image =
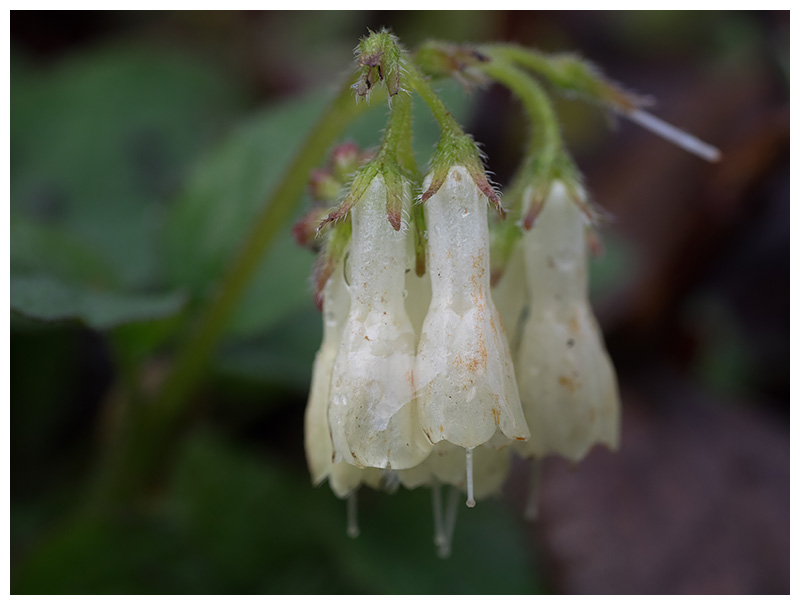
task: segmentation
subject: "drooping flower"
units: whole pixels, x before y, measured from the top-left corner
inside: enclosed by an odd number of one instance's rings
[[[620,406],[616,378],[588,299],[587,247],[585,233],[587,219],[581,208],[570,197],[563,183],[556,181],[533,227],[521,237],[528,291],[528,305],[516,365],[520,396],[531,431],[531,439],[514,447],[525,456],[540,458],[550,453],[575,461],[581,460],[595,443],[602,443],[615,450],[619,442]]]
[[[431,448],[420,428],[415,397],[414,369],[416,337],[404,305],[404,284],[407,250],[407,230],[394,228],[387,218],[387,186],[382,174],[372,180],[362,197],[352,208],[352,236],[346,268],[350,295],[350,307],[333,369],[329,415],[335,461],[342,460],[355,466],[400,469],[412,467],[424,460]],[[405,183],[402,192],[402,211],[407,214],[410,203],[410,189]]]
[[[472,449],[495,438],[501,443],[509,439],[524,440],[529,434],[520,404],[511,357],[500,320],[491,298],[489,282],[489,241],[487,219],[487,199],[464,168],[457,166],[451,169],[439,190],[430,197],[425,206],[428,241],[427,267],[431,277],[432,293],[431,303],[423,325],[419,343],[416,366],[417,393],[420,421],[424,432],[432,445],[444,440],[466,449],[468,484],[468,504],[473,505],[471,478]]]
[[[446,441],[439,441],[425,460],[413,468],[397,471],[398,480],[405,488],[412,489],[422,486],[434,488],[438,485],[449,485],[463,492],[467,492],[467,479],[466,456],[463,448]],[[481,500],[498,494],[508,474],[511,454],[510,448],[496,449],[488,445],[481,445],[474,449],[473,464],[474,500]],[[430,273],[419,276],[412,270],[406,272],[406,308],[418,339],[422,333],[422,328],[431,303],[432,293]]]
[[[328,416],[331,376],[343,329],[350,305],[350,298],[344,281],[342,261],[340,261],[324,288],[323,307],[323,340],[314,362],[310,392],[305,414],[305,450],[313,485],[319,485],[327,478],[335,495],[340,498],[348,497],[364,483],[376,489],[380,484],[381,478],[379,469],[361,469],[344,462],[332,462],[333,453]]]

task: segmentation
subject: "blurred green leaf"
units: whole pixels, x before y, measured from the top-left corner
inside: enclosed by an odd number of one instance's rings
[[[336,499],[327,487],[312,488],[304,467],[279,468],[273,459],[251,455],[210,434],[200,434],[187,445],[176,473],[175,492],[176,512],[186,525],[185,530],[195,537],[198,550],[230,579],[236,581],[232,589],[244,592],[282,593],[345,592],[386,594],[425,593],[489,593],[504,594],[536,592],[538,583],[521,529],[521,520],[513,520],[504,506],[488,501],[469,511],[458,498],[460,507],[451,560],[438,560],[432,541],[431,496],[429,490],[401,491],[393,495],[364,490],[359,493],[361,536],[354,540],[345,535],[345,503]]]
[[[166,270],[172,283],[187,288],[197,296],[207,296],[220,278],[258,214],[272,187],[284,170],[324,106],[326,99],[315,96],[263,111],[246,122],[194,170],[186,188],[172,209],[167,223],[165,253]],[[287,225],[271,253],[262,263],[238,311],[234,314],[232,330],[240,333],[268,325],[302,302],[308,295],[307,279],[313,258],[309,254],[294,247]]]
[[[153,593],[211,593],[219,590],[220,582],[214,582],[213,571],[207,568],[202,558],[198,556],[186,536],[179,533],[167,517],[152,515],[143,515],[126,519],[92,518],[82,517],[58,529],[43,546],[33,553],[19,570],[11,585],[14,594],[130,594]]]
[[[155,243],[162,210],[160,205],[178,185],[191,161],[239,109],[241,96],[231,82],[208,62],[163,49],[130,46],[93,49],[87,54],[68,57],[51,69],[34,71],[27,62],[15,60],[11,80],[11,211],[38,223],[59,228],[104,259],[118,282],[129,287],[153,285],[160,275]],[[26,240],[12,233],[12,247]]]
[[[286,593],[302,593],[315,590],[313,561],[330,566],[332,554],[324,545],[335,528],[331,508],[320,507],[311,496],[313,492],[305,472],[288,472],[265,459],[247,452],[212,434],[199,434],[187,443],[176,470],[172,494],[175,504],[175,517],[185,532],[192,535],[197,548],[225,578],[231,592]],[[343,578],[337,584],[347,586],[347,579]],[[293,575],[284,573],[293,568],[297,570]]]
[[[274,454],[268,456],[243,448],[209,431],[196,431],[183,443],[172,482],[149,512],[114,520],[76,520],[53,535],[18,568],[12,588],[14,592],[100,593],[104,592],[266,594],[360,593],[505,594],[537,592],[539,585],[519,519],[513,519],[506,508],[497,502],[482,502],[474,509],[467,509],[459,496],[459,516],[450,560],[438,560],[433,547],[430,491],[423,489],[391,495],[366,489],[358,493],[361,536],[352,540],[345,535],[346,503],[335,498],[327,487],[313,488],[299,459],[280,466]]]
[[[87,286],[68,284],[43,275],[29,275],[11,278],[11,309],[27,317],[45,321],[78,320],[90,327],[104,329],[125,323],[163,318],[176,314],[184,305],[184,296],[179,293],[143,294],[125,294],[93,289]]]
[[[61,229],[41,224],[11,212],[11,241],[10,258],[12,274],[45,272],[64,281],[75,281],[97,286],[108,286],[116,283],[114,273],[108,262],[95,251],[73,235]]]
[[[321,341],[322,325],[320,313],[309,304],[303,308],[292,313],[257,338],[234,342],[223,348],[220,352],[215,366],[217,371],[225,376],[260,384],[267,384],[286,387],[302,392],[308,391],[311,378],[311,371],[315,354]]]

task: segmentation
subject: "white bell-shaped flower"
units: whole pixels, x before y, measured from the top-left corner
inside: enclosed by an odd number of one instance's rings
[[[547,454],[557,454],[574,461],[581,459],[595,443],[603,443],[615,450],[619,439],[619,400],[616,377],[588,300],[587,247],[585,233],[587,218],[575,202],[571,200],[564,185],[556,181],[533,227],[523,235],[523,247],[529,297],[528,311],[516,364],[519,390],[531,432],[529,441],[515,448],[526,456],[541,457]]]
[[[420,429],[414,393],[415,334],[404,306],[404,283],[406,263],[406,229],[395,230],[387,218],[387,189],[383,178],[377,175],[352,211],[352,234],[347,265],[347,273],[350,296],[350,308],[333,369],[329,418],[335,458],[360,467],[403,469],[415,466],[427,456],[431,448]],[[406,185],[403,192],[403,214],[407,215],[411,194]]]
[[[425,204],[428,241],[427,264],[432,286],[431,304],[425,319],[419,343],[416,368],[417,394],[422,428],[432,444],[445,440],[469,450],[489,441],[498,433],[509,439],[524,440],[529,436],[519,399],[512,360],[500,320],[490,295],[489,277],[489,240],[487,218],[487,199],[463,167],[456,166],[450,170],[442,186]]]
[[[335,359],[339,346],[344,325],[350,305],[349,294],[345,285],[343,275],[343,263],[339,263],[324,288],[323,311],[323,339],[313,365],[311,388],[305,414],[305,450],[313,484],[318,485],[328,477],[332,491],[340,498],[345,498],[353,492],[363,483],[375,488],[379,487],[381,478],[379,469],[361,469],[344,462],[332,463],[333,452],[328,417],[331,378]]]

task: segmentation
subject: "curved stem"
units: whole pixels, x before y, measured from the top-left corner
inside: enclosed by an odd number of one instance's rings
[[[432,179],[427,189],[420,198],[423,203],[438,191],[451,167],[459,164],[464,166],[481,192],[485,195],[501,216],[505,216],[505,212],[500,202],[499,196],[487,177],[479,151],[472,138],[461,127],[421,73],[416,66],[408,63],[406,71],[406,80],[417,92],[430,109],[440,127],[441,135],[431,160]]]
[[[549,170],[563,151],[563,141],[558,123],[557,116],[548,96],[541,86],[525,72],[504,60],[502,54],[498,56],[490,54],[492,60],[480,66],[481,70],[492,79],[510,89],[521,101],[530,123],[531,133],[526,154],[521,163],[516,177],[510,187],[506,197],[515,201],[521,194],[525,173],[532,171],[536,165],[541,166],[545,171]]]
[[[532,130],[528,148],[528,155],[545,152],[554,156],[562,149],[563,143],[556,114],[547,94],[540,85],[523,71],[508,63],[497,60],[493,60],[481,65],[480,69],[494,80],[510,89],[521,101],[529,119]]]
[[[514,63],[539,74],[561,89],[587,97],[594,101],[607,105],[616,111],[626,113],[637,107],[644,101],[626,92],[606,79],[593,65],[572,54],[548,55],[537,51],[512,44],[498,44],[482,46],[482,51],[507,63]]]
[[[407,93],[400,93],[392,100],[392,111],[381,146],[381,153],[393,153],[399,163],[415,181],[419,179],[419,171],[413,150],[412,137],[412,110],[411,95]]]
[[[323,160],[324,155],[349,122],[366,106],[354,103],[349,84],[346,84],[320,119],[296,155],[294,160],[268,200],[218,289],[216,295],[203,312],[194,331],[182,346],[171,372],[153,405],[161,406],[164,416],[174,416],[185,406],[185,402],[210,357],[242,295],[259,265],[267,248],[290,215],[296,201],[305,187],[310,171]]]
[[[627,92],[607,79],[589,63],[573,55],[560,55],[548,56],[533,50],[510,44],[485,45],[481,50],[501,61],[510,64],[517,64],[541,75],[560,88],[602,104],[639,125],[690,153],[710,162],[718,162],[722,156],[719,149],[676,127],[646,112],[642,108],[648,101]]]
[[[452,136],[465,135],[462,129],[445,105],[434,91],[427,80],[412,63],[408,63],[406,67],[406,79],[410,86],[415,90],[430,109],[440,128],[443,137],[448,136]]]
[[[348,79],[296,154],[293,161],[263,207],[260,214],[213,296],[200,314],[193,329],[179,348],[171,370],[153,401],[132,407],[129,422],[101,472],[98,497],[101,503],[120,502],[136,493],[162,460],[163,455],[169,448],[169,437],[189,406],[193,392],[197,387],[229,320],[273,239],[285,223],[304,188],[311,170],[322,161],[324,155],[350,122],[368,106],[354,103]]]
[[[526,211],[522,206],[523,191],[534,182],[542,183],[545,194],[553,175],[558,158],[564,154],[564,146],[555,111],[546,92],[529,74],[512,64],[503,53],[488,52],[489,60],[478,67],[490,78],[506,87],[520,99],[529,123],[530,132],[526,152],[506,193],[505,199],[509,201],[511,211],[521,214]],[[516,241],[521,237],[521,231],[515,222],[509,221],[503,224],[494,226],[492,245],[492,280],[498,280],[502,276]]]

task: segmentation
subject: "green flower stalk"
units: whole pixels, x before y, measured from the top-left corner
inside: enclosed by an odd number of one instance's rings
[[[624,91],[622,87],[608,80],[597,67],[573,54],[559,54],[550,56],[514,45],[487,45],[479,50],[491,55],[497,60],[511,64],[515,64],[541,75],[563,94],[595,102],[612,110],[681,148],[709,162],[718,162],[722,156],[719,149],[668,123],[645,111],[644,107],[651,103],[649,99]]]

